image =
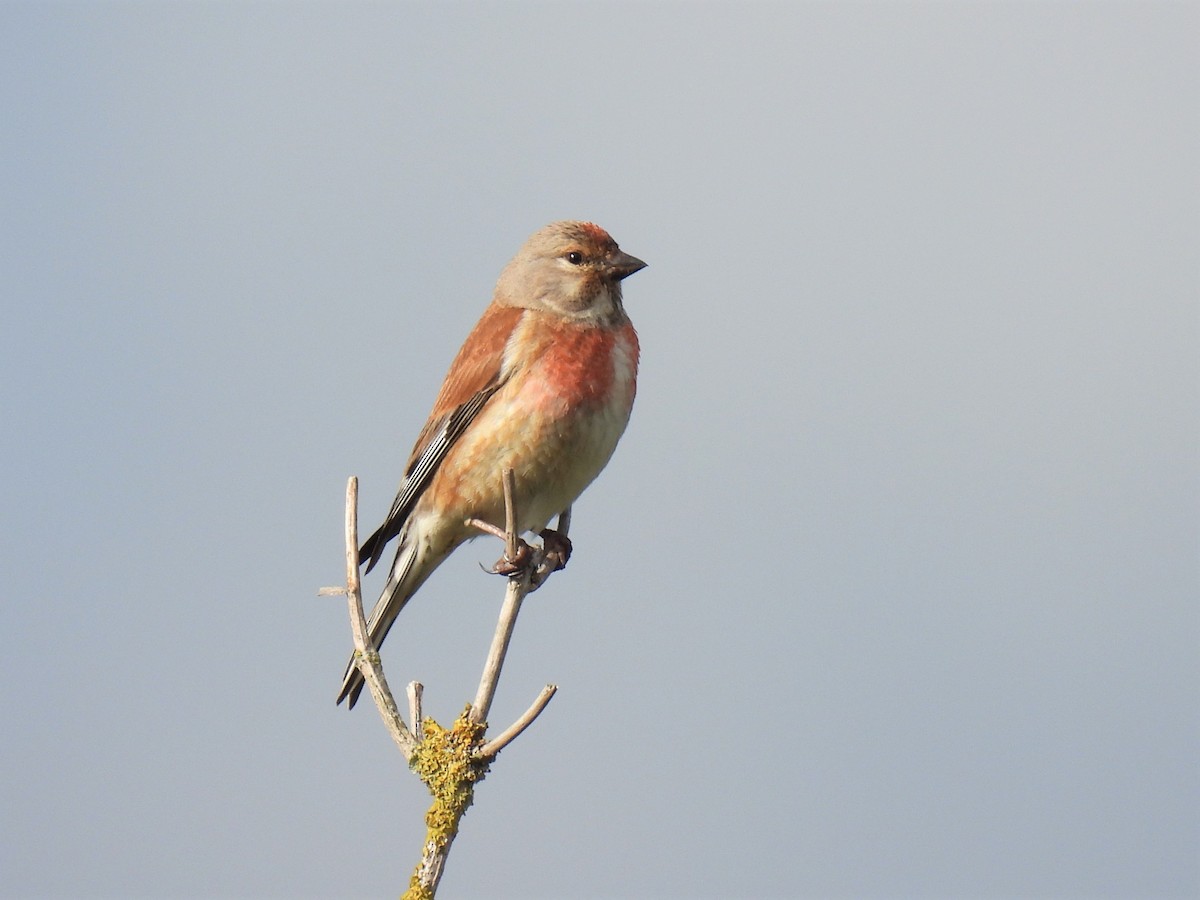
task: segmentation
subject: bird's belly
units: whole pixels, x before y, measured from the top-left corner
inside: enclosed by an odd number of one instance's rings
[[[491,436],[487,439],[466,440],[459,458],[478,479],[468,476],[458,480],[460,500],[470,514],[502,525],[503,517],[501,479],[504,468],[514,469],[519,529],[523,531],[543,529],[553,516],[570,506],[607,464],[628,421],[629,407],[611,404],[585,409],[572,409],[556,403],[517,401],[508,406],[497,405],[482,415],[478,434]]]
[[[558,513],[571,505],[606,465],[627,425],[633,402],[636,372],[636,351],[618,339],[615,347],[610,345],[597,374],[597,366],[581,367],[578,352],[564,360],[551,353],[500,391],[480,414],[453,453],[457,464],[439,473],[438,480],[446,479],[446,489],[453,485],[459,502],[454,505],[463,513],[502,525],[504,516],[501,480],[504,468],[514,469],[519,531],[539,531]]]

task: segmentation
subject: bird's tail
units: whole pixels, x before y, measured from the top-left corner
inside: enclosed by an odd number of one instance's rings
[[[375,650],[379,649],[400,612],[409,600],[448,553],[432,559],[429,549],[409,527],[400,536],[400,543],[385,586],[368,619],[367,625],[370,644]],[[343,684],[337,698],[338,705],[348,698],[348,709],[353,708],[365,684],[352,655],[344,674]]]

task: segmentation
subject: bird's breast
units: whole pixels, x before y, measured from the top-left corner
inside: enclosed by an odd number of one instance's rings
[[[487,482],[498,484],[500,470],[511,466],[515,471],[522,528],[541,529],[550,518],[572,503],[607,464],[627,424],[635,395],[639,348],[635,331],[626,323],[614,328],[580,326],[528,313],[507,343],[505,365],[512,373],[456,447],[455,461],[442,475],[453,482],[465,505],[494,516],[498,513],[484,508],[499,501],[486,490],[481,495],[470,489],[482,471],[490,473]]]
[[[516,468],[518,494],[522,494],[532,527],[541,527],[549,518],[572,503],[608,463],[629,420],[637,384],[637,334],[629,323],[611,329],[536,319],[523,344],[524,359],[486,412],[504,418],[497,428],[505,437],[498,449],[504,464]],[[520,327],[513,336],[521,341]]]
[[[528,328],[518,328],[513,336],[517,343],[523,345],[521,364],[514,380],[522,383],[520,393],[531,412],[571,414],[578,413],[586,414],[606,410],[628,414],[634,400],[639,351],[636,334],[630,323],[615,328],[587,327],[539,317],[532,319]]]

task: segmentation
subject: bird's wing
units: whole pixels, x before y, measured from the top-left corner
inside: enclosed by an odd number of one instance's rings
[[[523,313],[522,309],[492,305],[483,315],[462,346],[439,393],[429,418],[417,440],[406,467],[404,480],[385,521],[363,544],[360,550],[360,559],[366,560],[366,572],[370,571],[379,559],[386,544],[402,530],[404,524],[455,442],[466,430],[491,397],[501,388],[511,373],[504,370],[505,348]]]

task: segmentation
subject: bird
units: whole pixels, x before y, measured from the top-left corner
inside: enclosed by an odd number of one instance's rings
[[[514,472],[517,533],[541,533],[547,548],[556,547],[560,568],[570,553],[570,541],[547,527],[552,517],[565,513],[606,466],[628,424],[635,396],[640,350],[637,334],[624,308],[621,282],[647,265],[624,251],[603,228],[585,221],[558,221],[533,233],[499,275],[492,299],[454,359],[407,462],[399,490],[383,523],[361,546],[360,555],[370,573],[393,537],[399,540],[384,588],[367,621],[370,645],[378,650],[403,607],[455,549],[481,532],[466,523],[469,518],[502,525],[505,514],[502,473],[508,467]],[[336,702],[353,708],[365,684],[352,655]]]

